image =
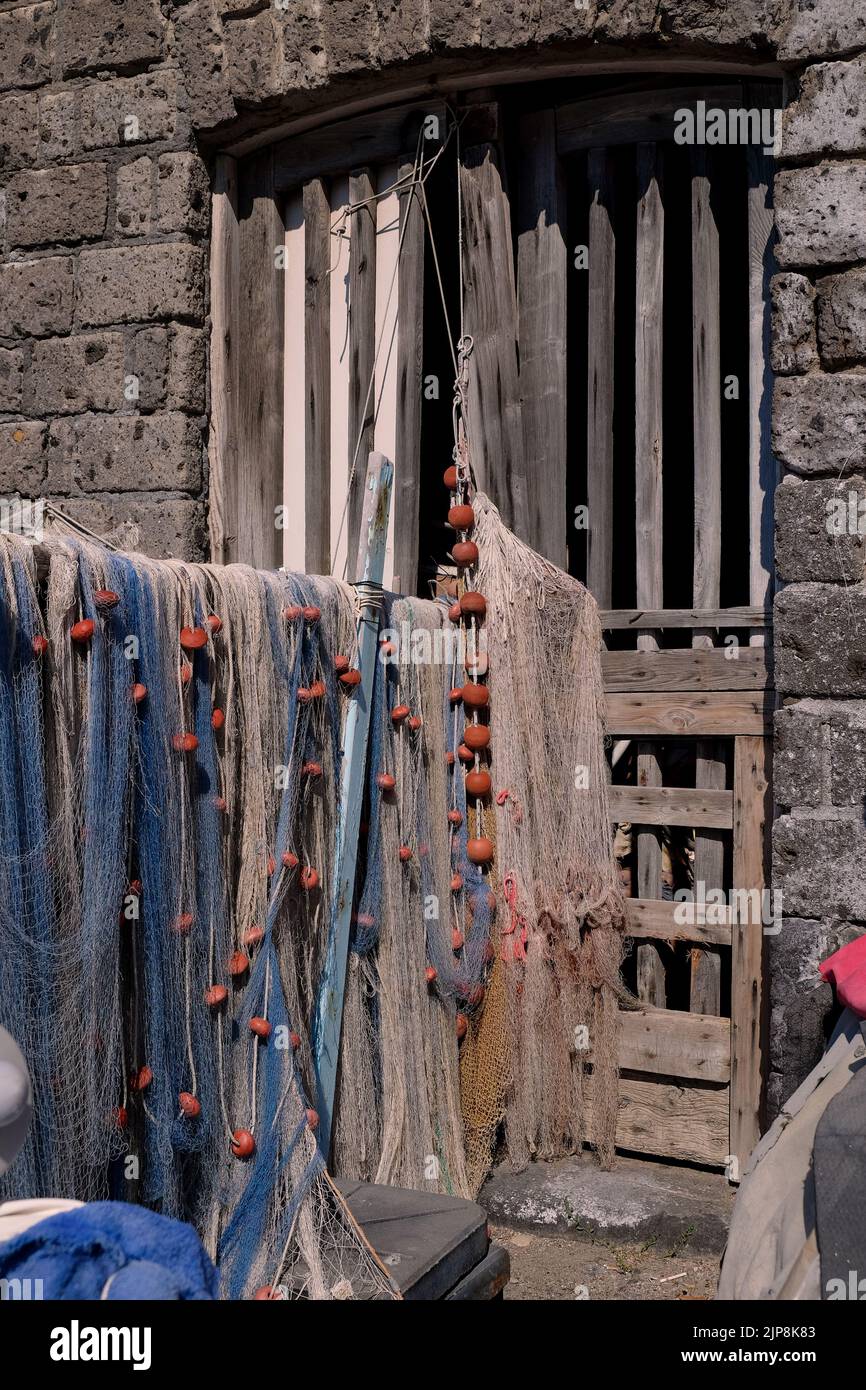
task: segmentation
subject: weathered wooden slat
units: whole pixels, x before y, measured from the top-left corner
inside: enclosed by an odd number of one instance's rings
[[[229,156],[219,155],[215,159],[210,257],[211,311],[211,418],[208,450],[209,466],[208,512],[211,563],[225,564],[235,547],[234,481],[237,471],[238,388],[239,268],[238,190],[236,161]]]
[[[758,605],[708,609],[602,609],[599,614],[602,630],[637,630],[643,628],[669,629],[690,628],[711,628],[722,629],[746,627],[766,628],[772,626],[772,611]]]
[[[707,107],[736,108],[742,105],[742,87],[740,83],[720,84],[712,86],[691,86],[634,92],[622,92],[588,97],[559,106],[556,111],[558,149],[561,156],[605,144],[610,146],[672,140],[674,136],[676,111],[685,108],[695,111],[698,101],[706,102]]]
[[[273,145],[276,188],[285,192],[315,177],[323,178],[349,171],[357,151],[363,151],[363,160],[369,164],[397,160],[408,150],[415,150],[420,129],[428,117],[436,117],[440,124],[440,137],[444,138],[447,120],[445,103],[435,99],[423,104],[405,104],[387,109],[361,113],[349,120],[338,122],[305,132]],[[432,157],[439,145],[431,140],[424,143],[424,150]]]
[[[711,161],[705,148],[692,149],[692,342],[694,473],[694,540],[693,603],[699,607],[712,607],[720,602],[721,552],[721,367],[719,234],[712,202]],[[695,950],[691,956],[690,1006],[702,1013],[718,1013],[721,977],[719,955]],[[712,888],[721,885],[724,863],[724,845],[717,835],[695,835],[694,877]],[[699,742],[696,751],[696,787],[724,787],[725,766],[716,743]],[[694,647],[712,649],[712,634],[695,630],[692,643]]]
[[[305,251],[305,406],[306,570],[311,573],[326,574],[330,571],[330,209],[327,191],[321,179],[313,179],[304,185]]]
[[[725,921],[721,924],[702,920],[706,913],[702,913],[699,905],[656,899],[627,899],[626,904],[626,934],[635,938],[649,937],[667,941],[681,941],[711,944],[730,945],[731,941],[730,909],[724,908]],[[723,914],[719,908],[713,908],[713,917]],[[677,921],[675,914],[686,917],[686,921]]]
[[[611,156],[606,149],[592,149],[588,158],[589,208],[587,444],[587,501],[589,517],[587,576],[588,587],[601,607],[610,607],[612,588],[613,522],[615,269],[615,239],[613,213],[615,178]]]
[[[608,789],[611,820],[646,825],[674,825],[731,829],[733,824],[733,795],[731,791],[652,787],[612,786]]]
[[[721,999],[721,957],[718,951],[697,949],[691,952],[690,971],[690,1009],[697,1014],[719,1014]],[[725,847],[723,832],[705,829],[696,835],[693,868],[695,890],[697,894],[723,888]],[[700,740],[696,750],[696,787],[717,790],[724,789],[726,779],[725,744]]]
[[[619,1062],[621,1069],[717,1083],[727,1083],[730,1078],[731,1029],[730,1020],[691,1012],[655,1009],[647,1012],[623,1011],[620,1018]]]
[[[350,235],[349,288],[349,470],[354,469],[349,487],[347,518],[347,555],[354,556],[358,548],[367,458],[374,444],[375,382],[371,390],[375,356],[376,271],[376,211],[373,186],[369,170],[364,169],[349,176],[349,203],[357,207],[352,215]]]
[[[764,922],[754,920],[754,913],[743,912],[733,931],[731,971],[731,1077],[730,1150],[742,1168],[761,1133],[766,1049],[767,1004],[764,988]],[[739,737],[734,742],[734,795],[733,881],[736,888],[761,890],[765,884],[765,832],[770,811],[766,761],[767,740],[760,737]]]
[[[396,427],[394,537],[394,574],[399,577],[401,591],[408,594],[416,593],[418,579],[421,476],[421,431],[423,383],[425,229],[423,210],[418,189],[409,186],[400,195],[400,223],[402,243],[398,273],[397,413]],[[411,176],[413,163],[401,165],[400,178]]]
[[[630,691],[703,690],[710,691],[764,689],[768,687],[767,653],[763,649],[743,647],[726,649],[667,649],[653,652],[629,651],[602,652],[602,669],[605,691]],[[728,650],[735,654],[729,658]]]
[[[723,1168],[728,1152],[728,1123],[730,1090],[728,1086],[698,1083],[684,1084],[661,1079],[645,1079],[626,1074],[620,1076],[616,1142],[619,1148],[635,1152],[661,1155],[671,1159]],[[589,1110],[591,1114],[592,1080],[590,1076],[585,1083]]]
[[[529,493],[529,543],[553,562],[566,567],[567,371],[567,251],[565,237],[565,185],[555,146],[555,116],[551,109],[521,115],[518,134],[519,151],[517,284],[520,352],[520,383],[525,454],[532,471],[532,486]]]
[[[661,194],[661,162],[657,145],[643,144],[637,147],[636,270],[635,297],[635,498],[636,598],[638,605],[648,609],[661,607],[663,598],[662,446],[663,442],[663,307],[664,211]],[[660,830],[638,826],[635,833],[639,898],[659,898],[661,891],[662,851]],[[666,1002],[666,975],[661,953],[649,942],[637,948],[637,992],[640,999],[661,1008]],[[637,782],[640,787],[661,787],[664,778],[657,744],[639,742],[637,750]],[[657,633],[648,627],[638,632],[637,645],[640,655],[657,652]]]
[[[750,597],[754,603],[772,604],[774,585],[774,513],[773,498],[778,479],[778,466],[772,452],[771,429],[772,375],[770,369],[770,281],[775,271],[773,197],[773,161],[759,145],[749,144],[746,151],[748,187],[749,321],[749,522],[750,544]],[[749,108],[772,109],[779,101],[778,89],[762,84],[748,84],[746,91]],[[762,645],[765,634],[755,632],[750,639],[753,645]]]
[[[465,250],[465,327],[474,344],[469,375],[469,443],[477,484],[492,497],[507,524],[523,538],[529,532],[529,509],[524,458],[518,366],[518,325],[510,208],[495,146],[486,143],[464,150],[460,178],[463,203]]]
[[[281,503],[283,484],[283,370],[284,272],[276,264],[276,253],[283,247],[285,232],[279,200],[275,195],[271,152],[266,150],[240,166],[238,196],[238,332],[236,336],[236,359],[239,364],[236,463],[231,510],[236,520],[226,529],[235,535],[234,542],[226,547],[228,559],[263,568],[276,568],[282,563],[282,536],[276,525],[276,507]]]
[[[606,726],[609,733],[618,736],[655,736],[756,734],[772,729],[773,699],[764,692],[737,692],[701,693],[676,691],[668,693],[609,693],[605,694]]]

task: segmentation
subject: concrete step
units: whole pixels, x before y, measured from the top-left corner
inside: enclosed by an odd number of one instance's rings
[[[535,1162],[518,1174],[502,1165],[494,1171],[478,1198],[493,1220],[508,1226],[634,1243],[654,1242],[654,1248],[689,1250],[720,1254],[724,1249],[735,1192],[723,1175],[677,1165],[618,1156],[613,1171],[603,1172],[589,1153],[554,1162]]]

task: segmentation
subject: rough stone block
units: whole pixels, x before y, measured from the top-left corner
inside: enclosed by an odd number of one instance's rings
[[[144,156],[120,166],[117,172],[116,229],[122,235],[148,235],[152,229],[153,179],[153,160]]]
[[[201,321],[204,313],[205,261],[201,249],[182,243],[166,243],[157,245],[86,251],[79,257],[76,275],[76,321],[82,327],[176,318],[190,318]]]
[[[785,110],[783,118],[781,151],[782,157],[791,158],[830,153],[858,153],[866,151],[866,56],[860,56],[848,62],[818,64],[807,69],[803,76],[798,100]]]
[[[374,0],[375,28],[373,43],[377,63],[381,66],[405,61],[427,53],[430,47],[430,39],[427,24],[418,22],[418,12],[413,0]]]
[[[54,38],[53,29],[53,17],[54,5],[46,3],[10,10],[0,14],[0,88],[36,86],[50,80]]]
[[[775,713],[775,742],[773,764],[773,790],[776,801],[783,806],[817,806],[821,803],[824,780],[824,762],[822,740],[822,712],[826,702],[804,700],[795,705],[786,706]]]
[[[126,0],[74,0],[74,4],[65,4],[60,11],[57,23],[57,43],[58,55],[64,76],[107,69],[121,70],[156,61],[162,56],[164,23],[157,0],[136,0],[132,5]]]
[[[801,63],[818,58],[844,54],[866,48],[866,0],[799,0],[782,35],[779,46],[779,57],[783,62]]]
[[[79,105],[80,93],[76,90],[41,93],[39,97],[38,129],[39,141],[39,158],[42,163],[59,163],[75,157],[81,152]]]
[[[820,978],[817,965],[842,943],[840,930],[822,922],[795,917],[783,919],[781,932],[768,938],[768,967],[770,995],[770,1075],[768,1083],[768,1106],[773,1117],[820,1059],[826,1042],[833,1005],[832,988]]]
[[[47,257],[36,260],[0,265],[0,336],[39,336],[67,331],[71,325],[73,308],[73,259],[69,257]]]
[[[805,276],[790,272],[774,276],[771,282],[772,314],[771,366],[773,373],[783,375],[807,372],[817,362],[815,324],[815,288]]]
[[[169,331],[167,327],[161,326],[142,330],[135,334],[133,350],[133,371],[137,381],[138,397],[131,402],[132,408],[143,410],[153,410],[165,406],[169,365]]]
[[[207,339],[205,331],[179,325],[173,329],[171,338],[168,381],[168,404],[171,409],[182,409],[204,415],[206,407],[207,379]]]
[[[97,535],[126,551],[137,551],[155,558],[172,558],[199,562],[207,557],[207,521],[203,504],[186,498],[152,496],[146,493],[129,493],[120,495],[92,496],[85,498],[53,497],[64,512],[86,526]]]
[[[320,48],[325,59],[328,78],[357,72],[369,68],[371,55],[375,49],[374,15],[367,0],[344,0],[344,4],[321,7],[317,33],[308,23],[304,28],[297,52],[307,57],[310,73],[319,72],[318,55],[315,50]],[[290,41],[291,31],[288,26],[302,7],[294,7],[282,12],[284,46]]]
[[[224,26],[225,55],[228,66],[229,85],[235,100],[257,100],[278,94],[283,86],[282,75],[283,67],[279,33],[272,10],[268,9],[258,14],[238,19]],[[310,79],[301,63],[292,64],[290,58],[286,63],[286,87],[293,86],[302,88],[310,85]]]
[[[81,105],[82,145],[87,150],[116,146],[134,147],[145,142],[170,139],[175,133],[178,125],[177,94],[177,77],[173,71],[166,70],[133,77],[92,83],[83,90]]]
[[[862,920],[866,917],[866,878],[862,871],[866,846],[866,829],[860,819],[830,819],[784,815],[775,822],[773,834],[773,885],[782,894],[783,914],[796,917],[849,919]]]
[[[856,269],[839,275],[827,277],[818,282],[818,338],[821,357],[824,364],[832,369],[866,362],[866,270]]]
[[[0,424],[0,493],[5,495],[19,493],[29,498],[39,494],[44,481],[46,469],[44,449],[46,426],[42,421],[17,420]]]
[[[776,176],[774,194],[779,240],[776,249],[776,259],[781,266],[822,266],[866,259],[866,160],[853,160],[779,171]]]
[[[857,583],[863,580],[866,563],[866,478],[860,475],[806,481],[789,474],[775,492],[776,564],[780,577],[787,581],[848,582]]]
[[[828,725],[830,770],[830,792],[832,803],[838,806],[855,805],[862,806],[866,800],[866,703],[860,702],[834,703],[825,704],[825,717]]]
[[[795,471],[806,475],[858,470],[866,466],[866,374],[842,374],[779,378],[775,383],[772,414],[772,438],[774,451],[778,459]]]
[[[861,584],[847,586],[814,583],[790,584],[776,595],[774,607],[774,642],[776,687],[783,695],[866,698],[866,587]]]
[[[38,146],[37,130],[38,118],[38,98],[36,92],[23,92],[0,97],[0,167],[7,173],[22,164],[31,164],[36,161]]]
[[[195,421],[180,412],[142,416],[111,416],[90,414],[63,418],[51,423],[48,440],[48,489],[58,493],[117,491],[139,491],[144,480],[150,489],[198,492],[201,484],[202,447],[201,432]]]
[[[24,247],[85,240],[101,236],[105,231],[108,197],[106,166],[100,162],[36,171],[24,171],[13,176],[7,187],[7,235],[9,244]]]
[[[90,410],[120,411],[124,404],[124,343],[122,335],[116,334],[85,334],[41,340],[34,345],[25,383],[25,410],[31,414],[49,415],[84,412]]]
[[[174,47],[188,96],[193,123],[197,129],[205,129],[232,119],[236,113],[227,77],[222,34],[210,0],[199,0],[176,11],[174,22]]]
[[[0,411],[20,413],[22,409],[24,369],[24,352],[20,349],[0,349]]]
[[[209,223],[209,182],[206,166],[199,156],[191,153],[173,153],[160,156],[157,167],[156,203],[158,228],[162,232],[182,232],[193,235],[206,233]]]

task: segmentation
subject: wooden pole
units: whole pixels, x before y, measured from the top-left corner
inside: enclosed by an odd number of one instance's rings
[[[318,1139],[326,1160],[329,1152],[334,1109],[352,908],[356,874],[358,839],[364,787],[372,689],[377,655],[377,637],[394,466],[382,454],[371,450],[366,480],[356,574],[361,610],[358,626],[359,663],[362,679],[349,706],[346,719],[336,841],[333,905],[326,958],[316,1007],[313,1042],[319,1120]]]

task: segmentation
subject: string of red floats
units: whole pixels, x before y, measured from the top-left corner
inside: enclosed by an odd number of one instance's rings
[[[263,927],[254,924],[244,930],[240,949],[233,951],[226,962],[227,974],[237,982],[250,970],[252,951],[265,938]],[[203,626],[180,628],[178,639],[182,654],[200,651],[224,629],[219,615],[209,614]],[[320,886],[320,872],[311,865],[300,865],[299,857],[289,849],[281,854],[282,869],[292,872],[300,867],[299,886],[306,892],[312,892]],[[362,675],[344,654],[334,657],[334,668],[341,688],[350,696],[361,683]],[[231,1130],[230,1149],[237,1158],[248,1159],[257,1149],[252,1127]],[[318,624],[322,613],[316,605],[284,607],[283,618],[292,626],[301,618],[308,625]],[[72,624],[69,637],[76,645],[87,648],[97,627],[93,619],[83,618]],[[155,1079],[151,1066],[144,1064],[130,1072],[129,1092],[143,1094]],[[101,588],[93,593],[94,606],[99,614],[108,614],[121,602],[119,593]],[[304,705],[322,700],[328,692],[324,681],[318,679],[297,691],[298,701]],[[214,1012],[227,1002],[229,993],[226,985],[214,982],[204,992],[204,1002]],[[182,754],[194,753],[200,742],[193,732],[184,730],[172,736],[172,749]],[[181,1091],[178,1096],[179,1109],[186,1118],[195,1118],[201,1114],[201,1102],[192,1092]],[[266,1017],[252,1016],[247,1026],[255,1040],[267,1041],[273,1029]],[[183,912],[170,925],[179,936],[187,937],[194,924],[194,913]],[[302,765],[301,775],[308,780],[323,776],[322,763],[310,759]],[[34,634],[30,645],[38,658],[44,656],[51,644],[43,634]],[[148,695],[146,684],[136,680],[131,686],[131,698],[136,705],[141,705]],[[129,1120],[125,1094],[124,1103],[115,1109],[113,1119],[118,1129],[125,1129]],[[219,733],[225,726],[225,712],[215,705],[210,716],[213,729]],[[181,660],[180,681],[184,688],[190,684],[193,672],[189,661]],[[128,885],[127,896],[141,897],[142,883],[136,879]],[[314,1131],[320,1121],[316,1111],[308,1107],[305,1118]],[[293,1051],[301,1045],[301,1037],[293,1030],[289,1038]],[[220,796],[213,798],[217,811],[226,811],[226,800]],[[268,859],[269,877],[277,870],[274,856]]]

